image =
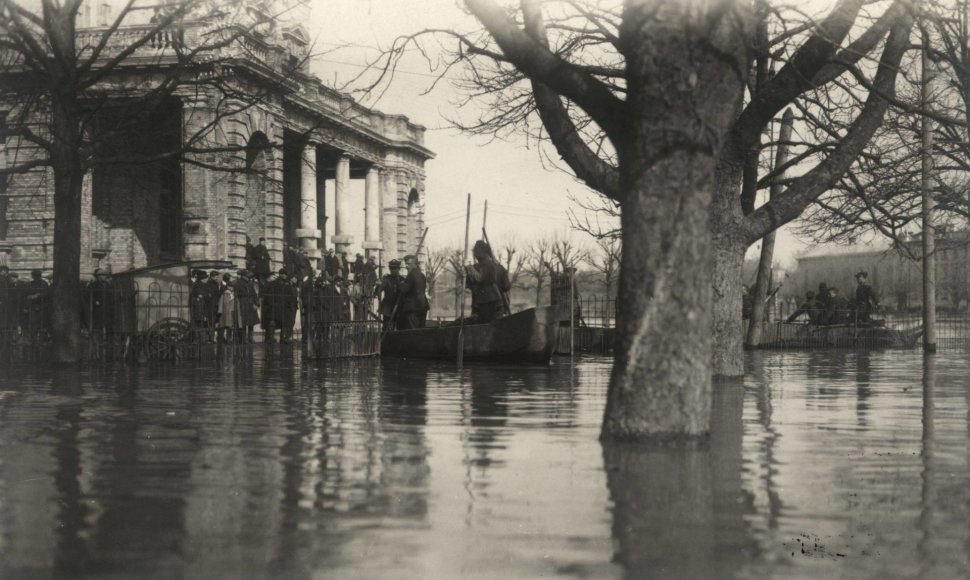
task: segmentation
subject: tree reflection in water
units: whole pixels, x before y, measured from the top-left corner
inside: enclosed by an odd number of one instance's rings
[[[757,552],[757,545],[750,535],[745,517],[754,512],[751,496],[741,486],[744,387],[740,381],[722,381],[715,385],[710,439],[686,447],[682,445],[650,445],[639,443],[603,443],[608,485],[613,503],[613,535],[617,545],[616,560],[623,565],[629,578],[692,578],[729,577]]]

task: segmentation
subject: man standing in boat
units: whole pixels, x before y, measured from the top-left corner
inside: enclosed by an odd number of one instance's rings
[[[879,306],[879,302],[873,289],[867,282],[868,275],[866,271],[859,271],[855,276],[857,283],[854,303],[857,315],[857,320],[859,323],[866,324],[870,321],[870,316]]]
[[[412,329],[424,327],[429,306],[426,294],[426,277],[420,269],[417,256],[409,255],[404,257],[408,268],[408,273],[401,287],[401,308],[407,323],[407,327]]]
[[[466,281],[472,292],[472,316],[477,323],[488,323],[494,321],[501,311],[501,305],[502,297],[499,289],[500,273],[497,264],[492,258],[490,249],[486,242],[480,240],[475,243],[472,251],[475,261],[475,265],[466,265]]]
[[[394,319],[397,315],[396,310],[400,310],[401,306],[399,301],[401,288],[405,280],[400,274],[400,260],[390,260],[389,265],[390,273],[384,276],[381,282],[380,289],[381,296],[379,307],[379,311],[382,318],[384,331],[393,330],[397,327]]]

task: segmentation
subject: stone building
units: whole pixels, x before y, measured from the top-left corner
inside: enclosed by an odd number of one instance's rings
[[[414,252],[423,227],[425,192],[425,162],[434,156],[424,145],[424,128],[405,117],[368,109],[310,74],[307,3],[282,11],[265,2],[227,3],[222,21],[185,18],[175,30],[162,32],[127,58],[113,81],[122,86],[139,86],[175,61],[175,51],[200,42],[218,26],[234,26],[238,32],[248,22],[260,22],[220,52],[219,58],[231,64],[236,89],[260,98],[226,114],[227,96],[196,86],[179,87],[168,104],[142,119],[142,128],[96,150],[95,157],[130,150],[146,153],[178,148],[188,135],[205,134],[205,145],[215,151],[236,148],[235,153],[198,153],[191,163],[166,158],[145,164],[96,167],[85,175],[83,184],[82,275],[89,275],[96,267],[110,266],[114,271],[186,259],[222,259],[243,265],[246,239],[265,238],[276,267],[282,263],[285,244],[305,248],[315,263],[325,248],[335,247],[338,253],[381,252],[383,261]],[[53,260],[53,174],[46,168],[12,175],[0,181],[0,260],[21,273],[37,267],[50,272]],[[85,3],[78,17],[77,46],[94,45],[120,8],[118,1]],[[105,49],[105,59],[123,49],[127,41],[151,31],[151,22],[126,21]],[[10,166],[37,153],[25,142],[9,137],[0,152],[0,162]],[[363,239],[354,239],[351,222],[364,206]],[[90,130],[111,126],[111,114],[102,114]],[[0,105],[0,119],[17,114],[12,104]],[[363,180],[363,195],[350,183]],[[259,20],[257,16],[287,14]]]

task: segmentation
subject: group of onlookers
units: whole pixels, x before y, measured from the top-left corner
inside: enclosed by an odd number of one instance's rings
[[[853,300],[849,300],[840,294],[838,288],[828,286],[824,282],[819,284],[817,292],[807,291],[805,301],[788,317],[787,322],[793,322],[803,315],[807,316],[809,324],[816,325],[827,325],[851,323],[866,324],[870,323],[871,316],[879,307],[879,302],[874,290],[868,283],[868,273],[860,270],[855,276],[857,284]]]
[[[51,298],[48,281],[44,279],[41,270],[33,270],[29,280],[21,280],[18,274],[10,271],[6,265],[0,265],[0,342],[7,342],[19,337],[26,336],[33,339],[44,339],[49,336],[51,319]]]

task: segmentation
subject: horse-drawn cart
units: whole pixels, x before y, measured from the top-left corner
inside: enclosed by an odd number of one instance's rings
[[[233,267],[228,261],[194,260],[133,269],[113,275],[114,313],[114,329],[126,335],[126,351],[131,353],[132,345],[139,358],[156,359],[183,358],[183,350],[193,343],[191,305],[192,273],[197,270],[227,270]]]

